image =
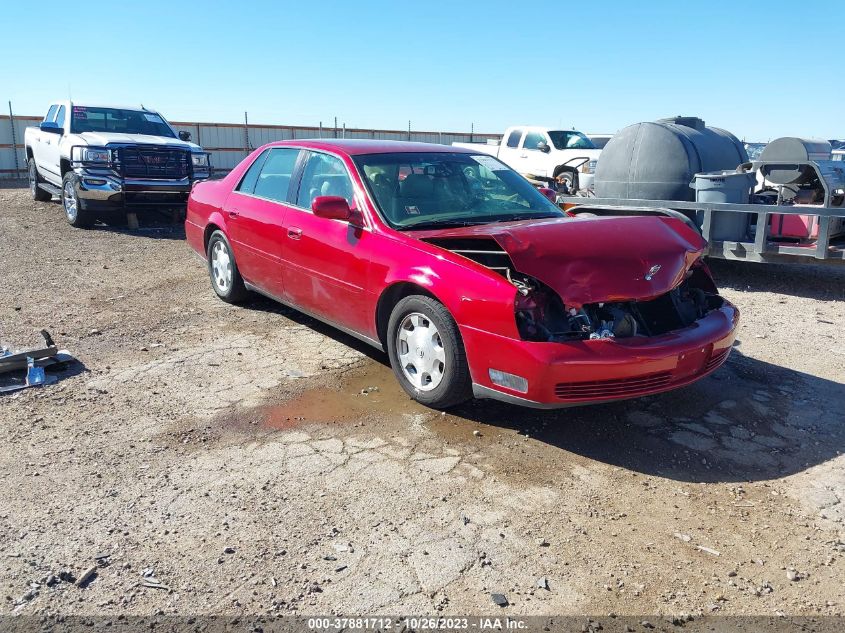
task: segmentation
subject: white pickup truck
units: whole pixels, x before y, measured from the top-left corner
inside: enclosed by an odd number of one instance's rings
[[[463,143],[453,143],[454,146],[472,149],[479,152],[495,156],[521,174],[547,180],[562,176],[570,193],[585,192],[592,189],[596,164],[601,150],[597,149],[587,136],[577,131],[534,126],[513,126],[506,129],[500,144]]]
[[[51,104],[40,126],[25,129],[25,146],[31,195],[36,201],[48,201],[53,195],[60,196],[68,222],[75,227],[88,227],[94,222],[97,212],[119,209],[130,211],[153,207],[184,207],[194,181],[206,179],[210,176],[209,156],[199,145],[190,142],[190,133],[177,133],[159,113],[142,107],[127,108],[64,101]]]

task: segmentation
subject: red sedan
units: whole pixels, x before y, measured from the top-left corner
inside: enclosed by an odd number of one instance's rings
[[[679,219],[663,217],[570,218],[522,177],[495,158],[448,146],[377,141],[315,140],[272,143],[256,150],[222,180],[197,183],[189,197],[186,228],[188,243],[207,260],[213,289],[222,300],[236,303],[254,291],[278,300],[386,351],[398,381],[413,398],[432,407],[447,408],[473,397],[494,398],[522,405],[546,408],[614,400],[657,393],[690,384],[717,369],[731,352],[739,311],[719,295],[703,258],[704,239]]]

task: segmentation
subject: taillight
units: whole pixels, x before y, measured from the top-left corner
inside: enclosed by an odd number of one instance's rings
[[[582,164],[580,168],[581,173],[592,174],[594,173],[597,164],[597,160],[591,160]]]

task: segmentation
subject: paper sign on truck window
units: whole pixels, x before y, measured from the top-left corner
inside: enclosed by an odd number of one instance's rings
[[[504,171],[508,169],[506,166],[491,156],[483,155],[473,155],[472,158],[482,166],[491,171]]]
[[[155,123],[161,123],[163,122],[160,116],[155,114],[144,113],[144,116],[147,121]]]

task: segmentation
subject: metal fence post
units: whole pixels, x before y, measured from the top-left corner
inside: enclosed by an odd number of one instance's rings
[[[11,101],[8,101],[9,111],[11,135],[15,169],[14,173],[16,178],[19,177],[19,163],[18,159],[16,138],[15,129],[15,123]]]
[[[411,122],[409,119],[408,124],[408,141],[411,141]]]
[[[245,110],[244,115],[244,135],[245,141],[244,145],[245,155],[248,155],[250,152],[250,146],[248,124],[248,114]]]

